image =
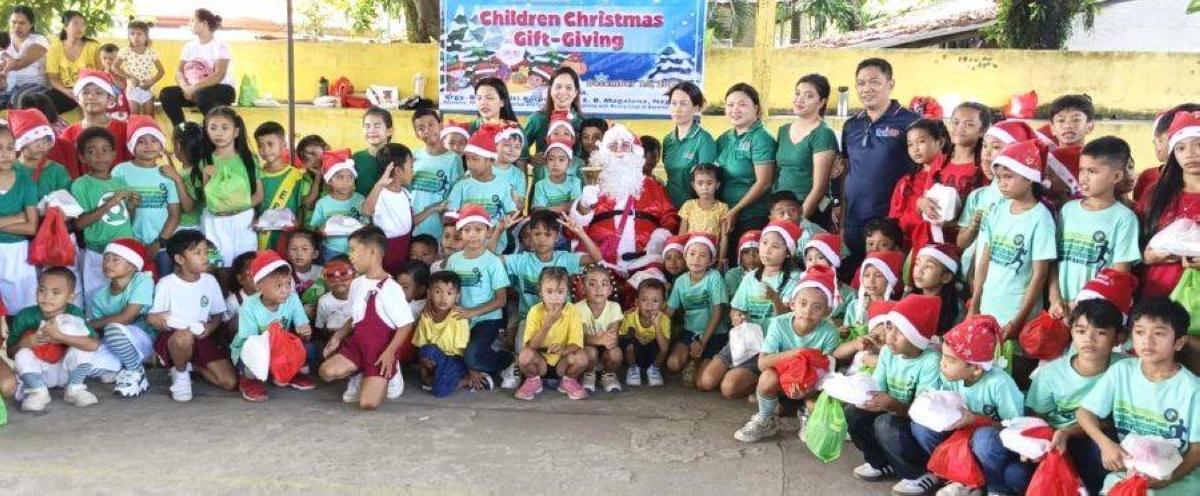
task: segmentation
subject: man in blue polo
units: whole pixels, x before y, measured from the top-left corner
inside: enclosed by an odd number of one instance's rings
[[[911,165],[906,148],[906,128],[920,116],[905,108],[890,97],[895,85],[892,68],[888,61],[880,58],[868,58],[859,63],[856,72],[856,91],[864,110],[851,117],[843,126],[841,144],[848,163],[844,186],[843,240],[851,253],[851,259],[841,264],[852,273],[864,257],[864,228],[869,220],[887,216],[889,204],[894,187]]]

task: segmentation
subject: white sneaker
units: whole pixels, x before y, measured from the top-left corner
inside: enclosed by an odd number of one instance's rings
[[[64,395],[64,402],[80,407],[86,407],[98,403],[97,397],[92,393],[88,391],[85,384],[67,385]]]
[[[515,362],[503,370],[500,374],[502,382],[501,383],[501,388],[507,390],[514,390],[519,387],[521,380],[521,374],[517,364]]]
[[[973,489],[968,487],[963,484],[956,482],[952,482],[941,489],[937,492],[937,496],[981,496],[986,493],[981,489]]]
[[[904,479],[894,485],[892,489],[893,494],[901,496],[917,496],[926,494],[933,490],[937,485],[938,479],[931,474],[927,473],[915,479]]]
[[[634,364],[627,368],[626,385],[632,387],[639,387],[642,385],[641,372],[640,368]]]
[[[606,392],[622,392],[622,387],[615,373],[604,373],[600,379],[602,389]]]
[[[659,387],[664,385],[663,377],[660,370],[656,366],[652,365],[648,367],[646,373],[647,377],[648,385],[652,387]]]
[[[584,389],[590,393],[596,392],[596,375],[594,371],[588,371],[583,374],[581,379],[581,383]]]
[[[186,371],[180,372],[172,368],[169,370],[172,383],[169,389],[173,400],[179,402],[189,402],[193,397],[192,383],[190,373]]]
[[[127,370],[122,370],[117,376],[117,384],[114,388],[114,394],[124,397],[135,397],[140,395],[148,389],[149,385],[148,380],[144,373],[138,373]]]
[[[890,466],[886,466],[881,469],[877,469],[873,467],[868,463],[864,463],[853,470],[853,476],[857,479],[870,482],[872,481],[876,481],[890,477],[894,475],[894,470]]]
[[[113,372],[107,372],[99,375],[99,380],[104,384],[111,384],[115,383],[118,379],[119,373]]]
[[[363,378],[362,374],[357,374],[349,379],[347,382],[347,387],[342,397],[342,402],[350,404],[357,403],[359,400],[360,389]]]
[[[25,390],[24,398],[21,404],[22,411],[31,412],[41,412],[48,406],[51,401],[51,397],[47,387]]]
[[[739,441],[748,443],[757,442],[767,437],[774,436],[777,432],[777,424],[774,417],[764,418],[756,413],[747,423],[734,434],[734,438]]]
[[[393,377],[388,381],[387,398],[389,400],[396,400],[403,394],[405,386],[404,378],[398,370]]]

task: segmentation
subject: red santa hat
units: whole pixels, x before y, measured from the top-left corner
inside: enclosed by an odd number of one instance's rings
[[[949,244],[935,244],[925,246],[918,251],[918,257],[923,256],[931,258],[943,265],[950,273],[957,273],[962,253],[961,249],[957,245]]]
[[[275,250],[265,250],[257,253],[250,265],[250,272],[254,284],[260,283],[260,281],[281,268],[288,268],[290,272],[291,267]]]
[[[343,170],[350,170],[354,176],[357,177],[357,172],[349,149],[344,149],[340,150],[323,152],[321,159],[322,163],[322,176],[326,182],[330,181],[334,175]]]
[[[1200,112],[1183,112],[1181,111],[1176,113],[1168,132],[1169,139],[1168,144],[1168,150],[1173,151],[1178,144],[1186,139],[1200,138]]]
[[[842,239],[840,235],[828,233],[818,233],[804,246],[805,250],[812,248],[817,249],[830,263],[835,268],[839,268],[841,263]]]
[[[551,150],[556,149],[563,151],[569,160],[574,157],[573,147],[574,145],[574,140],[567,138],[550,138],[547,142],[545,153],[547,153]]]
[[[481,223],[485,225],[490,229],[493,225],[490,215],[484,207],[474,204],[466,204],[457,212],[458,218],[455,224],[457,229],[462,229],[466,226],[472,223]]]
[[[9,109],[8,114],[8,123],[15,138],[15,149],[19,152],[28,145],[38,140],[49,137],[52,143],[55,139],[55,134],[44,114],[35,109]]]
[[[997,123],[992,126],[986,131],[985,136],[990,136],[995,138],[1007,145],[1009,145],[1028,140],[1037,139],[1034,130],[1027,122],[1018,120],[1005,120]]]
[[[1046,147],[1037,140],[1029,140],[1006,146],[995,158],[992,165],[993,169],[1000,166],[1006,167],[1018,175],[1036,183],[1042,183],[1045,165]]]
[[[746,249],[759,248],[762,231],[758,230],[750,230],[742,234],[738,242],[738,252],[740,253]]]
[[[151,136],[158,140],[164,148],[167,146],[167,140],[164,134],[160,129],[156,121],[151,117],[143,115],[131,115],[127,122],[128,136],[127,146],[131,154],[134,154],[137,142],[143,136]]]
[[[672,250],[683,252],[685,248],[685,245],[689,239],[688,235],[678,235],[669,237],[666,242],[663,248],[662,254],[664,258]]]
[[[457,211],[447,211],[442,214],[443,222],[443,226],[456,226],[457,221],[460,219],[460,213]]]
[[[1050,151],[1047,157],[1046,164],[1047,168],[1066,184],[1070,191],[1071,195],[1079,194],[1080,188],[1080,184],[1078,178],[1079,172],[1081,147],[1075,146],[1065,147],[1055,148]]]
[[[868,330],[873,329],[878,326],[888,322],[890,318],[889,314],[896,306],[898,302],[888,301],[872,301],[867,308],[867,326]]]
[[[903,253],[898,251],[882,251],[868,253],[861,266],[861,272],[865,272],[866,267],[870,266],[874,267],[881,272],[887,281],[887,285],[888,291],[884,294],[890,294],[892,290],[900,280],[900,276],[903,269],[904,257]]]
[[[496,136],[501,130],[501,125],[489,123],[483,125],[470,136],[468,143],[464,150],[464,154],[469,153],[474,154],[487,159],[497,159],[497,141]]]
[[[1035,138],[1047,146],[1048,148],[1053,149],[1059,145],[1057,139],[1053,133],[1051,125],[1048,123],[1041,126],[1034,131]]]
[[[554,111],[550,118],[550,122],[546,132],[547,136],[551,135],[555,130],[561,127],[569,133],[573,137],[577,135],[571,122],[570,115],[567,111]]]
[[[710,235],[703,233],[690,233],[684,246],[685,251],[693,245],[702,245],[709,249],[710,254],[716,255],[717,251],[717,239]]]
[[[911,294],[898,302],[895,307],[888,315],[888,319],[897,330],[913,345],[923,350],[929,347],[932,339],[936,332],[940,313],[941,299],[936,296],[931,296]]]
[[[836,276],[836,272],[829,268],[824,266],[816,266],[807,270],[796,288],[796,293],[805,288],[814,288],[820,290],[826,297],[829,308],[837,307],[841,302],[839,286]]]
[[[107,72],[84,68],[79,72],[77,81],[73,87],[73,92],[77,99],[80,97],[85,87],[90,84],[94,84],[114,98],[117,96],[114,80]]]
[[[967,318],[947,332],[944,338],[944,346],[959,358],[986,371],[991,370],[996,360],[996,349],[1003,331],[999,323],[992,315],[976,315]]]
[[[767,226],[762,229],[760,239],[769,233],[775,233],[782,237],[787,248],[789,254],[795,254],[797,247],[796,245],[802,234],[801,228],[795,224],[786,220],[778,219],[769,222]]]
[[[141,271],[146,270],[146,263],[148,260],[147,250],[143,244],[134,239],[128,238],[119,238],[109,243],[104,250],[104,254],[112,254],[133,265],[137,271]]]
[[[470,133],[468,124],[464,123],[460,123],[450,120],[441,128],[440,137],[443,140],[449,136],[455,134],[460,135],[465,138],[470,138]]]
[[[1075,297],[1076,302],[1092,299],[1103,299],[1115,305],[1127,320],[1133,305],[1133,295],[1138,285],[1138,278],[1132,274],[1121,272],[1111,268],[1102,268],[1095,277],[1085,284],[1083,288]]]
[[[494,139],[497,144],[502,143],[502,142],[511,138],[518,138],[524,143],[524,134],[519,123],[511,121],[507,121],[499,126],[501,127],[497,132]]]

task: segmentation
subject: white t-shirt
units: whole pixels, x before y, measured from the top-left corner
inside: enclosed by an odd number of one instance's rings
[[[427,298],[422,300],[413,300],[409,302],[410,310],[414,318],[419,317],[425,308],[427,304]]]
[[[413,225],[413,215],[411,198],[407,190],[403,189],[399,192],[394,192],[384,188],[380,193],[372,220],[373,224],[382,229],[388,238],[395,238],[411,233]]]
[[[320,297],[318,301],[315,325],[318,328],[328,329],[334,331],[339,330],[345,323],[351,319],[351,299],[342,300],[337,298],[332,292],[328,292]]]
[[[184,47],[181,54],[180,60],[185,62],[190,61],[198,61],[204,63],[210,71],[215,72],[218,60],[228,60],[229,64],[221,84],[235,86],[233,72],[233,63],[230,47],[225,43],[215,38],[205,45],[196,40],[189,41]]]
[[[239,313],[241,304],[248,299],[251,295],[247,294],[244,290],[240,290],[236,293],[232,293],[225,299],[226,305],[226,309],[223,315],[223,320],[226,322],[232,322],[233,318]]]
[[[223,314],[226,310],[226,304],[217,280],[211,274],[202,274],[196,282],[187,282],[172,274],[161,279],[156,286],[154,302],[149,314],[168,312],[169,316],[186,322],[208,322],[211,316]]]
[[[299,281],[309,283],[314,283],[323,276],[323,267],[314,263],[307,272],[295,272],[296,277]]]
[[[10,71],[7,76],[7,87],[10,91],[20,85],[31,84],[47,85],[47,79],[45,69],[46,57],[44,53],[39,59],[22,69]],[[3,51],[14,59],[21,58],[31,46],[39,45],[48,51],[51,43],[41,34],[30,34],[23,43],[19,51],[12,44]]]
[[[375,300],[376,312],[383,322],[391,328],[396,329],[413,323],[414,319],[402,289],[394,279],[386,279]],[[369,279],[365,276],[359,276],[352,281],[350,293],[353,320],[356,324],[364,320],[366,313],[368,300],[379,284],[379,280]]]

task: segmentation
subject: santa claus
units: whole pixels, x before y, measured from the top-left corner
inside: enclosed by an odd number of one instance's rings
[[[622,125],[616,124],[606,132],[598,150],[591,156],[591,165],[600,167],[599,184],[584,187],[581,196],[570,209],[571,218],[579,223],[600,248],[605,262],[623,277],[645,268],[658,265],[661,260],[661,251],[668,237],[678,228],[679,219],[663,185],[643,173],[644,151],[637,137]]]

